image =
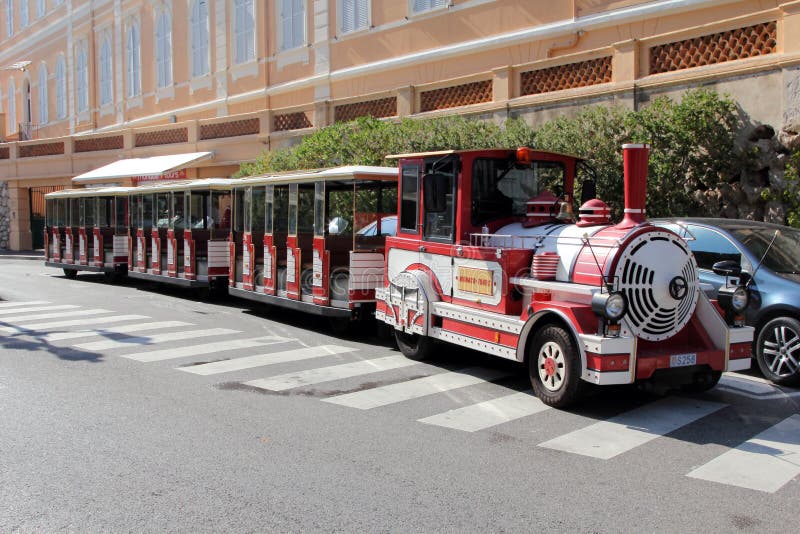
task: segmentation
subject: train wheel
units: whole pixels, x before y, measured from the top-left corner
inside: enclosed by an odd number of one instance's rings
[[[529,375],[535,393],[545,404],[558,408],[566,408],[581,399],[585,389],[585,384],[581,379],[581,368],[579,354],[568,332],[559,326],[549,325],[538,332],[534,338],[528,359]]]
[[[63,270],[64,274],[67,279],[76,279],[77,275],[77,270],[75,269],[70,269],[64,268]]]
[[[395,329],[395,337],[398,347],[405,357],[412,360],[419,361],[427,359],[430,355],[432,350],[433,340],[426,336],[415,334],[409,334]]]
[[[761,330],[757,337],[756,350],[756,359],[760,369],[766,378],[777,384],[791,386],[800,385],[800,321],[789,317],[778,317],[768,322]]]

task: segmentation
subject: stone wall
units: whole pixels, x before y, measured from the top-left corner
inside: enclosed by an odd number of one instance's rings
[[[8,182],[0,182],[0,250],[6,250],[9,246],[10,221],[9,198]]]

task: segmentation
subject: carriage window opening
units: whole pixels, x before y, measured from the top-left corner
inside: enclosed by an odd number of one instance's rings
[[[441,175],[446,177],[446,184],[445,210],[437,213],[430,213],[426,210],[423,229],[424,231],[424,238],[434,241],[452,242],[454,234],[455,180],[455,175],[454,160],[450,159],[448,161],[438,162],[435,167],[426,168],[426,173],[431,176],[435,174]]]
[[[189,200],[189,220],[190,228],[195,229],[208,229],[208,218],[209,216],[207,211],[208,199],[208,192],[191,192]]]
[[[250,229],[252,233],[263,233],[265,229],[265,201],[266,191],[264,187],[255,187],[251,189],[250,216]]]
[[[324,182],[318,182],[315,184],[314,203],[314,236],[323,236],[325,232],[324,228],[325,224],[325,191],[326,187]]]
[[[240,232],[247,231],[247,224],[245,211],[245,207],[247,204],[247,190],[243,188],[234,189],[234,226],[233,228],[235,232]]]
[[[216,191],[211,193],[211,211],[212,229],[215,235],[222,236],[229,234],[231,229],[233,201],[232,196],[230,192],[220,192]]]
[[[315,187],[313,184],[301,184],[298,188],[298,202],[297,225],[297,234],[311,234],[314,230],[314,209]]]
[[[327,228],[325,229],[328,235],[336,235],[347,236],[352,235],[353,230],[354,202],[354,198],[355,192],[352,184],[337,184],[336,188],[330,187],[326,190],[328,198],[326,207],[327,211],[326,220]],[[356,208],[356,217],[358,216],[358,212]]]
[[[525,216],[526,202],[546,189],[554,190],[564,186],[565,168],[561,162],[537,161],[524,165],[505,159],[493,159],[479,158],[473,162],[472,189],[472,203],[471,222],[474,227],[489,221],[514,216]]]
[[[157,225],[160,228],[168,228],[170,221],[170,201],[168,193],[164,193],[156,195],[156,205],[155,205]]]
[[[264,207],[265,211],[264,218],[264,230],[266,234],[273,234],[273,225],[274,217],[273,213],[275,192],[274,187],[270,185],[265,187]]]
[[[114,199],[115,205],[115,232],[120,233],[126,231],[128,224],[128,203],[126,197],[117,197]]]
[[[298,188],[296,184],[289,184],[289,196],[288,219],[288,235],[297,235],[297,220]]]
[[[57,224],[60,228],[66,226],[67,220],[67,213],[68,199],[58,199],[57,220]]]
[[[68,225],[72,227],[78,227],[80,224],[80,199],[74,198],[69,200],[70,207],[69,212],[69,218]]]
[[[274,187],[273,220],[274,224],[273,233],[287,233],[289,229],[289,185],[284,186],[278,186]]]
[[[402,194],[400,212],[401,230],[408,233],[416,233],[419,215],[418,210],[419,180],[419,165],[407,165],[402,168],[401,181]]]
[[[90,228],[95,226],[96,216],[96,203],[94,198],[86,198],[82,199],[83,205],[82,209],[83,219],[82,226],[86,228]]]
[[[97,217],[95,222],[97,227],[104,228],[112,227],[113,217],[113,198],[103,197],[98,199],[97,200]]]
[[[141,197],[133,195],[129,197],[128,203],[129,215],[129,226],[131,230],[136,230],[140,227],[141,221]],[[135,236],[135,232],[130,235]]]
[[[141,219],[142,223],[142,227],[148,229],[152,228],[153,224],[153,195],[146,195],[142,197],[142,217]]]

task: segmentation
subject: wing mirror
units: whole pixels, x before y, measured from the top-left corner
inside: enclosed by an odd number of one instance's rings
[[[739,277],[742,271],[740,263],[733,260],[723,260],[713,264],[712,271],[719,276],[732,277]]]

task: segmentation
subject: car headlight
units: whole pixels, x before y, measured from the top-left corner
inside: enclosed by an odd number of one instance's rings
[[[608,293],[594,293],[592,300],[592,310],[597,314],[602,316],[611,321],[619,321],[625,314],[627,310],[627,300],[623,294],[619,292],[610,292]]]
[[[749,293],[743,286],[736,286],[734,287],[721,287],[718,292],[718,301],[723,308],[730,310],[737,314],[743,312],[747,307],[749,303]]]

